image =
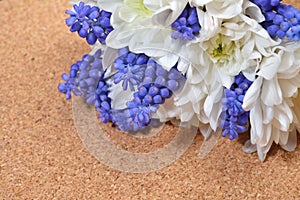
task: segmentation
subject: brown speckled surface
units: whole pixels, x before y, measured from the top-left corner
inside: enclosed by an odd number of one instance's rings
[[[259,161],[256,154],[244,154],[241,149],[242,144],[238,141],[232,142],[222,139],[211,153],[203,160],[198,160],[197,153],[203,139],[198,135],[195,142],[181,158],[170,166],[159,171],[146,174],[132,174],[119,172],[108,168],[99,162],[86,151],[77,135],[72,118],[71,102],[66,102],[56,89],[61,73],[67,70],[70,65],[77,60],[85,53],[89,52],[89,48],[82,39],[68,32],[68,28],[64,24],[64,10],[69,8],[67,0],[60,1],[56,0],[47,1],[41,0],[1,0],[0,5],[0,15],[2,20],[0,38],[0,66],[0,128],[0,199],[110,199],[300,199],[300,150],[299,145],[295,152],[289,153],[275,146],[271,150],[267,159],[263,164]],[[136,149],[138,144],[134,140],[132,144],[121,144]],[[142,145],[151,145],[149,142]],[[166,132],[164,138],[168,139]]]

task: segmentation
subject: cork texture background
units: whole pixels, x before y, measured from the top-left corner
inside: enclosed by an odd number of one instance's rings
[[[121,172],[111,169],[100,163],[84,148],[77,134],[72,117],[72,103],[65,101],[64,96],[59,93],[56,88],[61,79],[60,75],[68,70],[69,66],[90,51],[90,47],[78,36],[69,32],[64,21],[65,16],[64,11],[70,8],[67,0],[0,0],[0,15],[2,19],[0,37],[0,89],[0,199],[8,200],[21,199],[158,199],[300,199],[300,146],[292,153],[286,152],[274,145],[269,153],[265,162],[260,162],[256,154],[246,154],[241,150],[243,139],[231,142],[226,139],[222,139],[208,156],[201,160],[196,156],[204,138],[198,134],[193,144],[181,158],[171,165],[159,171],[145,174],[133,174]],[[124,139],[125,142],[119,141],[124,148],[147,149],[153,142],[140,144],[130,139]],[[161,134],[167,142],[171,131]],[[295,1],[289,1],[295,5],[299,8],[300,4]],[[162,142],[155,138],[157,143]]]

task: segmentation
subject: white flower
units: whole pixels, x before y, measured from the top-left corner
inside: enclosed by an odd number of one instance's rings
[[[151,41],[156,35],[157,29],[167,29],[164,27],[171,24],[181,13],[187,3],[188,2],[173,0],[169,1],[165,0],[156,0],[152,1],[148,0],[113,0],[113,2],[110,0],[98,0],[99,6],[105,10],[112,12],[111,22],[114,29],[108,36],[106,42],[109,47],[117,49],[129,46],[129,49],[137,43],[142,36],[144,42]],[[144,35],[147,31],[148,38]]]
[[[227,1],[223,0],[216,1],[212,0],[205,0],[207,1],[199,0],[190,0],[191,4],[197,6],[198,19],[201,26],[200,35],[199,39],[203,41],[211,38],[218,32],[221,25],[226,20],[234,18],[240,15],[244,15],[248,16],[252,19],[256,20],[257,22],[261,22],[265,19],[261,11],[256,5],[249,1],[243,1],[237,0],[237,2],[239,3],[234,3],[236,0],[231,0]],[[235,10],[232,12],[226,12],[226,10],[218,6],[218,4],[222,4],[230,10]],[[211,9],[207,9],[207,6],[213,8],[212,10],[219,10],[216,12],[211,12]],[[203,7],[205,5],[206,10],[204,12]]]
[[[242,8],[243,0],[189,0],[190,3],[195,6],[199,6],[201,7],[205,6],[207,13],[211,16],[222,19],[227,19],[232,18],[238,15],[242,12]]]
[[[188,44],[188,47],[198,52],[193,53],[188,59],[203,67],[197,70],[203,70],[203,68],[210,68],[210,73],[208,74],[207,81],[209,85],[216,81],[220,82],[225,87],[229,88],[233,82],[233,78],[241,72],[245,74],[248,79],[254,80],[255,70],[262,57],[270,55],[272,47],[278,44],[278,43],[271,39],[266,30],[255,20],[248,17],[245,14],[241,13],[230,19],[223,19],[218,22],[209,24],[209,27],[214,31],[206,31],[200,32],[199,40],[193,41],[193,44]],[[243,10],[247,10],[254,5],[252,4],[244,4]],[[262,15],[262,13],[252,8],[252,14],[256,14],[258,16]],[[200,23],[202,28],[206,25]],[[197,61],[195,61],[195,56],[197,56]],[[214,21],[213,20],[203,20],[206,21]]]
[[[267,32],[259,25],[257,21],[248,17],[243,14],[237,16],[226,20],[222,19],[223,23],[215,23],[214,34],[203,38],[201,34],[195,41],[185,42],[178,40],[174,40],[170,37],[172,30],[164,29],[157,29],[153,32],[145,31],[140,37],[136,36],[134,45],[130,46],[133,51],[139,53],[145,53],[149,56],[154,57],[162,66],[168,70],[178,61],[178,68],[182,73],[186,74],[187,80],[184,90],[174,98],[175,104],[180,110],[178,118],[184,121],[193,121],[195,117],[202,123],[209,123],[215,132],[218,126],[218,121],[222,108],[221,100],[223,93],[223,87],[229,88],[232,84],[235,76],[242,72],[249,80],[254,80],[258,66],[264,56],[270,56],[272,53],[272,47],[279,44],[271,39]],[[254,4],[244,4],[243,10],[250,8]],[[263,15],[256,9],[252,9],[252,14]],[[151,40],[145,40],[145,38],[151,38]]]
[[[300,86],[300,44],[290,45],[283,44],[283,46],[273,47],[273,55],[269,57],[264,57],[258,69],[257,75],[258,77],[251,86],[247,92],[244,99],[243,108],[250,111],[251,137],[251,144],[256,146],[260,160],[264,160],[267,153],[273,143],[279,144],[284,148],[291,151],[295,148],[297,140],[295,137],[296,131],[292,123],[298,121],[298,117],[292,109],[293,105],[292,98],[298,96],[298,89]]]
[[[209,123],[214,132],[217,130],[219,121],[218,121],[222,108],[221,100],[224,87],[228,88],[232,85],[235,76],[242,72],[249,80],[255,80],[256,71],[263,57],[271,55],[272,51],[272,47],[278,44],[270,38],[268,34],[255,20],[251,19],[241,13],[240,15],[228,20],[224,20],[221,26],[217,29],[216,34],[208,40],[199,41],[189,46],[198,46],[193,48],[198,56],[198,65],[192,65],[192,67],[199,67],[197,71],[207,72],[204,76],[204,83],[207,91],[206,96],[200,104],[204,106],[203,107],[200,112],[199,119],[203,123]],[[186,78],[192,82],[196,82],[197,76],[192,74]]]

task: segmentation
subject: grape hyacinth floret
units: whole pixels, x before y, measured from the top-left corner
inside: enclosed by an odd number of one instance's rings
[[[113,29],[110,22],[111,13],[106,11],[102,10],[95,6],[86,5],[81,1],[78,6],[76,3],[73,7],[74,11],[68,9],[65,13],[71,16],[66,19],[66,23],[70,28],[70,32],[78,32],[79,36],[83,38],[86,38],[87,42],[91,45],[95,44],[97,40],[104,45],[107,36]]]
[[[119,57],[116,58],[114,62],[114,69],[118,71],[117,72],[114,76],[114,83],[117,84],[121,82],[122,80],[122,85],[124,90],[128,90],[127,89],[129,85],[130,90],[133,91],[135,90],[134,86],[140,84],[142,80],[144,75],[145,67],[144,65],[146,65],[149,59],[145,54],[136,54],[129,51],[128,47],[126,47],[121,49],[118,52]]]
[[[285,38],[290,41],[300,41],[300,10],[290,5],[281,4],[281,0],[253,0],[253,2],[260,7],[265,17],[265,21],[261,24],[268,32],[272,38],[278,38],[283,39]]]
[[[172,23],[172,27],[175,31],[172,34],[172,38],[175,39],[180,39],[184,41],[190,40],[194,39],[197,34],[198,36],[201,27],[199,23],[197,11],[195,7],[190,7],[189,3],[185,8],[181,14],[176,20],[176,21]]]
[[[132,132],[138,131],[149,125],[151,122],[151,118],[152,114],[156,112],[158,108],[158,105],[144,105],[139,98],[135,97],[132,101],[128,102],[127,105],[128,108],[121,111],[117,111],[113,112],[113,116],[114,122],[118,127],[121,130],[128,132]]]
[[[108,123],[106,122],[112,121],[111,99],[109,96],[110,91],[109,89],[110,85],[105,80],[103,77],[105,73],[104,72],[98,84],[97,89],[95,93],[96,101],[95,105],[96,109],[99,113],[98,118],[100,118],[101,119],[103,123]]]
[[[80,72],[78,76],[78,84],[83,94],[83,96],[88,104],[93,104],[96,108],[99,113],[98,117],[105,123],[109,122],[112,118],[111,113],[111,98],[108,96],[110,92],[109,87],[110,89],[110,84],[107,83],[107,79],[110,79],[105,77],[106,71],[107,70],[103,70],[101,54],[101,50],[97,50],[93,55],[86,55],[83,60],[80,66]]]
[[[105,76],[106,72],[103,68],[101,54],[101,50],[98,50],[92,55],[89,54],[84,56],[79,67],[80,72],[77,78],[78,85],[80,89],[87,104],[93,104],[96,108],[99,113],[98,117],[102,120],[103,123],[106,123],[112,120],[111,113],[111,100],[109,97],[110,89],[109,91],[110,86],[107,82],[107,78]]]
[[[132,131],[137,131],[143,129],[151,123],[151,118],[153,113],[157,111],[160,105],[164,103],[166,99],[170,98],[173,94],[173,92],[178,90],[181,84],[185,79],[183,75],[176,69],[176,64],[169,72],[164,69],[152,59],[150,58],[146,65],[142,65],[141,67],[146,67],[144,76],[140,85],[139,83],[138,89],[133,95],[133,100],[127,102],[127,108],[123,110],[114,113],[114,122],[121,130],[129,132]]]
[[[94,53],[94,55],[90,55],[88,54],[84,56],[79,67],[80,71],[80,72],[77,79],[78,85],[83,94],[83,96],[88,104],[94,104],[96,107],[100,105],[100,103],[97,99],[97,95],[96,93],[99,81],[103,80],[104,78],[104,71],[102,65],[101,50],[99,50]]]
[[[77,89],[78,85],[76,79],[78,74],[80,63],[81,65],[81,61],[76,62],[78,63],[73,64],[70,68],[70,70],[69,75],[65,73],[62,74],[62,78],[65,82],[66,83],[61,83],[58,85],[58,89],[61,93],[66,94],[66,100],[72,99],[71,98],[72,93],[77,96],[81,96],[82,94],[78,88]]]
[[[246,126],[248,122],[249,112],[246,112],[242,107],[244,96],[250,86],[251,86],[252,82],[250,81],[241,74],[240,74],[235,77],[235,81],[231,87],[230,89],[225,88],[224,90],[224,94],[225,96],[222,100],[223,107],[223,111],[221,115],[221,120],[220,127],[223,129],[222,136],[225,137],[228,135],[230,140],[237,138],[239,133],[245,132],[247,130]]]
[[[58,84],[58,90],[62,93],[66,94],[66,98],[68,101],[71,97],[71,91],[77,96],[83,96],[87,104],[93,104],[96,108],[96,110],[100,113],[98,117],[101,118],[104,123],[111,121],[111,100],[108,96],[110,91],[109,90],[110,85],[107,82],[107,78],[105,78],[105,71],[102,66],[101,50],[97,50],[93,55],[87,54],[83,56],[81,60],[71,66],[70,75],[63,73],[62,78],[67,82]]]

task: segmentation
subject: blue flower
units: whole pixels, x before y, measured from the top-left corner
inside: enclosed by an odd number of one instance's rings
[[[102,120],[103,123],[106,123],[112,120],[112,119],[111,98],[108,96],[110,92],[109,88],[110,86],[102,77],[98,84],[98,85],[97,89],[95,93],[96,98],[95,105],[96,109],[99,113],[98,117]]]
[[[128,85],[132,92],[133,91],[135,90],[134,86],[139,85],[141,82],[144,76],[145,69],[145,65],[148,61],[149,58],[144,54],[137,54],[130,52],[129,51],[127,47],[122,49],[118,50],[119,56],[119,57],[115,59],[114,64],[114,69],[118,71],[117,72],[114,76],[114,83],[117,84],[121,82],[122,80],[122,85],[124,90],[127,90]]]
[[[74,11],[68,10],[65,13],[71,16],[66,19],[66,23],[70,28],[70,32],[78,32],[79,36],[83,38],[86,38],[87,42],[91,45],[95,44],[97,40],[101,43],[104,44],[107,36],[113,29],[110,22],[111,13],[101,10],[95,6],[92,7],[88,5],[86,5],[82,2],[80,2],[79,5],[73,5]]]
[[[100,103],[97,100],[97,96],[96,92],[100,81],[104,79],[104,72],[102,64],[101,51],[102,50],[97,50],[94,55],[85,55],[82,60],[80,66],[79,65],[80,72],[77,78],[78,84],[83,94],[83,96],[88,104],[93,104],[97,107]]]
[[[201,27],[198,20],[198,17],[196,8],[193,7],[193,8],[189,6],[189,3],[185,8],[181,14],[172,25],[172,27],[175,31],[172,34],[172,38],[175,39],[180,39],[184,41],[194,39],[197,34],[199,34],[200,29]]]
[[[173,93],[179,89],[183,81],[185,81],[185,77],[177,70],[177,64],[169,71],[164,69],[152,59],[150,58],[147,62],[145,66],[143,64],[144,70],[144,74],[143,78],[138,86],[138,90],[133,94],[133,99],[127,103],[127,108],[123,110],[113,111],[113,122],[122,130],[127,132],[136,131],[143,129],[151,123],[152,114],[156,112],[160,105],[164,103],[166,99],[172,97]],[[124,58],[128,57],[129,52],[125,51],[126,56]]]
[[[115,111],[113,114],[113,122],[117,125],[119,129],[128,132],[134,132],[142,129],[149,125],[151,122],[151,118],[152,114],[156,112],[159,106],[155,105],[143,105],[143,104],[139,99],[135,98],[135,99],[127,103],[128,108],[125,109],[120,111]]]
[[[282,4],[280,0],[253,0],[251,1],[260,7],[265,17],[265,21],[261,24],[268,32],[272,38],[278,38],[283,39],[285,38],[290,41],[300,41],[300,10],[290,5]]]
[[[88,104],[93,104],[99,113],[98,117],[105,123],[111,121],[122,130],[127,131],[137,131],[143,129],[151,123],[152,114],[156,112],[161,104],[163,104],[168,98],[172,97],[174,91],[177,91],[185,80],[185,78],[177,69],[177,63],[172,69],[168,71],[158,64],[152,59],[143,54],[136,54],[129,51],[127,47],[119,50],[119,56],[115,61],[114,67],[117,72],[113,75],[115,85],[123,81],[123,89],[126,90],[128,85],[134,91],[133,95],[133,99],[127,102],[127,108],[120,110],[116,110],[111,107],[112,100],[109,96],[110,92],[110,85],[107,80],[112,76],[106,77],[106,71],[102,67],[101,49],[92,54],[83,55],[82,59],[70,67],[70,75],[63,74],[64,83],[59,84],[58,88],[61,92],[66,94],[68,100],[71,96],[71,91],[76,95],[82,95]],[[137,90],[133,87],[136,86]]]
[[[103,123],[106,123],[112,120],[111,109],[111,100],[108,96],[110,91],[109,89],[110,85],[106,82],[105,75],[106,71],[103,70],[102,63],[101,54],[101,50],[97,50],[93,55],[88,54],[83,56],[81,60],[71,66],[70,75],[63,73],[62,77],[65,82],[58,85],[58,90],[63,93],[66,94],[66,98],[69,99],[71,98],[71,92],[78,96],[83,96],[87,104],[93,104],[96,108],[99,113],[98,117],[101,118]]]
[[[251,1],[255,4],[259,7],[260,7],[263,12],[267,12],[272,10],[274,8],[278,7],[280,3],[281,0],[253,0]]]
[[[251,85],[253,83],[250,81],[241,74],[240,74],[235,77],[235,81],[230,89],[224,89],[224,96],[225,96],[222,100],[223,108],[222,112],[221,117],[220,127],[223,129],[222,136],[225,137],[228,135],[230,140],[237,138],[239,133],[245,132],[247,130],[246,126],[248,122],[249,112],[246,112],[242,107],[244,96]]]
[[[112,117],[111,114],[111,100],[108,96],[110,92],[110,86],[107,82],[105,76],[106,72],[103,68],[101,54],[101,50],[97,50],[93,55],[85,55],[82,60],[80,66],[79,65],[80,72],[77,78],[79,87],[82,92],[83,96],[88,104],[93,104],[96,108],[99,113],[98,117],[101,118],[102,122],[105,123],[110,122]]]
[[[78,61],[78,62],[72,65],[70,69],[69,75],[65,73],[62,74],[62,78],[65,82],[66,83],[61,83],[58,85],[58,89],[61,93],[66,94],[66,98],[67,100],[71,99],[71,95],[72,93],[77,96],[81,96],[82,94],[78,88],[77,89],[78,85],[76,79],[78,75],[79,67],[79,66],[81,63],[81,61]]]

